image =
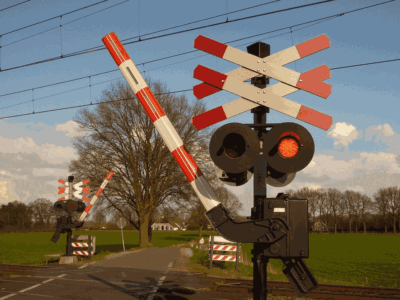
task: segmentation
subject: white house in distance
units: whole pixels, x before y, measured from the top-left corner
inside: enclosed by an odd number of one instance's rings
[[[179,228],[174,227],[169,223],[155,223],[151,226],[152,228],[152,230],[175,230],[175,228],[176,228],[177,231],[178,229]]]
[[[176,226],[172,226],[174,225],[168,222],[163,222],[165,223],[155,223],[151,226],[152,228],[152,230],[171,230],[176,231],[179,229],[183,230],[184,231],[187,229],[183,226],[175,222]]]

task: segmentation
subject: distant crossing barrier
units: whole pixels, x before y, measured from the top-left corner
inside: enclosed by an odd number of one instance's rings
[[[243,261],[242,253],[240,243],[236,243],[228,240],[220,236],[210,236],[209,241],[209,252],[208,256],[209,262],[209,269],[213,268],[212,267],[212,261],[223,261],[223,269],[226,261],[231,262],[236,262],[235,270],[238,271],[238,263]],[[236,255],[225,255],[225,251],[232,252],[236,252]],[[225,245],[225,243],[235,244],[237,245]]]
[[[76,255],[84,256],[88,256],[89,260],[95,253],[95,248],[96,238],[95,236],[87,235],[76,235],[71,237],[71,246],[75,248],[87,248],[86,250],[84,249],[77,250],[73,251],[73,254]],[[82,241],[86,241],[87,239],[87,242],[79,242]]]

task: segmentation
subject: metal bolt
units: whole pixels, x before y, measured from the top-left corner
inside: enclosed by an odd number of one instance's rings
[[[261,100],[257,100],[258,104],[260,101]]]
[[[264,95],[266,92],[267,91],[263,91]]]
[[[301,78],[299,81],[300,82],[302,82]]]
[[[260,69],[257,69],[258,72],[260,72]]]
[[[267,61],[263,60],[263,64],[264,63]]]
[[[257,60],[257,63],[261,62],[259,61],[261,60]]]
[[[264,73],[266,70],[267,69],[263,69]]]
[[[221,80],[221,82],[226,82],[223,80]]]
[[[266,103],[266,100],[263,100],[263,103]]]
[[[261,91],[257,91],[258,95],[260,92]]]

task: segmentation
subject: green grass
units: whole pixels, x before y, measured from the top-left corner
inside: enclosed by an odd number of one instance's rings
[[[320,284],[340,284],[370,286],[395,287],[400,287],[400,235],[378,235],[348,234],[344,235],[324,234],[310,234],[309,238],[310,250],[310,258],[304,260],[317,279]],[[210,273],[215,276],[229,277],[236,276],[244,278],[251,278],[253,275],[253,270],[251,262],[253,244],[249,243],[241,244],[245,263],[239,265],[239,272],[235,272],[235,263],[231,262],[225,263],[225,270],[222,270],[222,262],[213,262],[212,272],[208,271],[208,263],[206,251],[194,249],[194,256],[190,259],[192,271],[199,272]],[[270,259],[267,272],[268,280],[288,281],[282,271],[284,267],[283,262],[279,259]]]
[[[320,283],[396,287],[400,287],[400,235],[328,234],[310,234],[310,258],[304,260]],[[66,239],[66,234],[62,234],[57,244],[50,242],[53,232],[38,232],[36,233],[6,233],[0,234],[0,263],[23,264],[41,264],[45,262],[44,254],[65,253]],[[231,262],[224,263],[226,268],[222,271],[222,262],[213,262],[213,269],[208,269],[207,251],[193,248],[194,255],[187,266],[190,271],[205,273],[215,276],[230,277],[252,278],[253,272],[251,261],[251,252],[253,244],[245,243],[241,244],[245,262],[239,264],[239,272],[235,272],[235,263]],[[90,234],[96,236],[96,254],[91,261],[102,260],[107,254],[122,252],[122,240],[120,231],[74,231],[72,235],[86,235]],[[178,231],[176,232],[153,232],[152,247],[166,247],[183,244],[187,246],[190,241],[198,239],[198,231]],[[283,265],[282,260],[270,259],[268,266],[268,280],[288,281],[282,271]],[[135,231],[124,231],[125,250],[139,249],[139,233]],[[203,235],[206,244],[210,235],[217,235],[217,232],[205,231]],[[59,258],[49,258],[49,261],[57,261]]]

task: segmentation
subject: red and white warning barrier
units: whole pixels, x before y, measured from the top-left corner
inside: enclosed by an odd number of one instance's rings
[[[88,256],[91,258],[91,256],[95,254],[96,250],[96,238],[95,236],[87,235],[76,235],[71,237],[72,243],[71,241],[71,246],[75,248],[80,248],[87,247],[87,249],[76,250],[71,252],[75,255]],[[88,240],[88,242],[73,242],[76,241],[81,241],[83,240]]]
[[[225,261],[236,262],[236,256],[226,255],[213,255],[213,259],[211,260],[218,261]],[[239,258],[239,262],[242,262],[242,259],[240,255]],[[210,258],[210,256],[207,257]]]
[[[97,191],[95,195],[90,202],[83,213],[82,214],[79,219],[79,222],[82,222],[94,204],[95,203],[102,192],[107,184],[110,180],[113,175],[113,172],[109,172],[106,178],[100,187]]]
[[[237,247],[235,246],[218,245],[217,245],[214,245],[213,250],[216,251],[214,250],[223,251],[235,251],[235,252],[237,251]],[[209,249],[211,249],[211,245],[209,245]]]
[[[115,33],[112,32],[104,37],[102,40],[108,50],[125,78],[143,107],[161,136],[196,193],[207,211],[220,204],[213,190],[202,174],[200,169],[184,145],[183,142],[158,102],[149,88],[138,70],[121,43]]]
[[[209,269],[213,268],[212,267],[212,261],[221,261],[236,262],[236,266],[235,268],[238,272],[238,263],[244,261],[241,254],[241,250],[240,243],[236,243],[226,239],[220,236],[210,236],[209,241],[209,253],[208,251]],[[220,253],[225,251],[236,252],[236,255],[225,255],[225,253]],[[237,246],[229,245],[225,245],[221,243],[233,243]],[[217,254],[215,254],[215,251],[220,252]]]

